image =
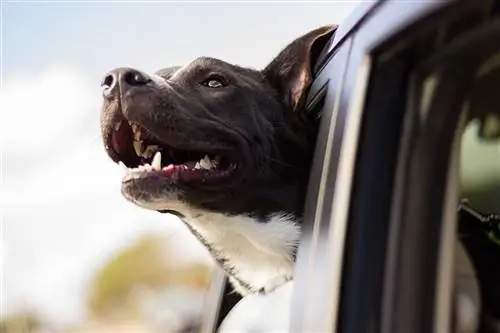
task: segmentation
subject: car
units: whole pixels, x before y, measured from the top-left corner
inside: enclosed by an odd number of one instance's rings
[[[323,332],[364,333],[373,332],[416,333],[469,331],[459,326],[456,307],[458,250],[465,250],[471,257],[471,246],[461,232],[470,227],[492,242],[487,252],[481,249],[482,261],[473,260],[471,278],[479,283],[470,290],[481,291],[483,302],[493,303],[496,295],[500,304],[500,242],[494,246],[500,235],[500,180],[500,1],[415,1],[382,0],[362,3],[339,28],[324,51],[315,69],[315,79],[309,93],[308,110],[317,114],[321,127],[309,184],[302,238],[299,246],[290,304],[284,304],[278,311],[290,311],[286,332]],[[202,332],[215,332],[240,298],[230,290],[222,273],[217,271],[207,302]],[[500,332],[500,313],[486,314],[492,318],[489,325],[470,307],[470,313],[480,332]],[[469,170],[477,172],[470,177]]]

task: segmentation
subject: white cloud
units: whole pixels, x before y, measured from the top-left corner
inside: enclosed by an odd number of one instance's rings
[[[0,93],[0,108],[2,112],[1,132],[2,136],[2,149],[22,149],[27,151],[47,149],[47,145],[53,142],[65,130],[75,125],[75,121],[81,118],[93,110],[98,110],[99,83],[91,83],[80,71],[64,66],[57,66],[32,77],[21,77],[7,78],[3,89]]]
[[[12,152],[12,148],[21,149],[21,154],[3,156],[10,159],[8,165],[19,165],[41,151],[51,152],[44,168],[38,167],[37,160],[32,160],[33,167],[23,174],[11,173],[2,188],[3,222],[3,262],[5,290],[4,299],[7,312],[26,306],[36,309],[56,323],[65,323],[79,321],[84,314],[84,298],[88,280],[98,266],[117,250],[124,247],[141,234],[149,232],[176,233],[176,243],[185,258],[200,258],[206,260],[207,256],[180,222],[175,218],[140,209],[125,201],[120,194],[121,170],[108,159],[98,136],[100,92],[82,73],[70,68],[56,67],[33,77],[9,78],[5,89],[0,96],[2,142],[0,149]],[[71,129],[81,126],[81,119],[94,112],[97,126],[84,129],[69,150],[59,151],[52,145],[59,140],[70,140],[73,133]]]

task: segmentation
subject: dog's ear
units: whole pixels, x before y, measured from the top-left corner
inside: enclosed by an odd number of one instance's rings
[[[308,90],[312,81],[312,72],[316,62],[321,52],[324,48],[337,28],[335,24],[318,28],[296,39],[283,49],[268,65],[262,72],[271,84],[278,92],[284,102],[292,108],[294,112],[303,108]]]

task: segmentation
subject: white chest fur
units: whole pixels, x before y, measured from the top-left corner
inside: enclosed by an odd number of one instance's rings
[[[244,295],[257,292],[268,293],[292,278],[293,270],[293,253],[298,243],[300,235],[300,229],[293,216],[277,212],[267,221],[261,222],[253,218],[242,215],[232,216],[195,209],[183,203],[176,201],[167,202],[153,202],[144,203],[140,205],[148,209],[161,210],[168,209],[177,211],[185,216],[184,221],[193,232],[204,244],[229,274],[232,283],[239,293]]]
[[[225,270],[230,270],[231,280],[240,293],[244,294],[257,291],[268,292],[290,279],[293,272],[293,252],[299,240],[300,230],[291,216],[280,214],[273,215],[267,222],[260,222],[246,216],[226,216],[215,213],[207,213],[185,221],[214,248],[215,252],[220,254],[225,262],[223,263]]]

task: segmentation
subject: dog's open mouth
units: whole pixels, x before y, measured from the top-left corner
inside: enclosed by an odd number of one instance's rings
[[[137,123],[124,120],[116,124],[111,137],[110,145],[116,154],[119,163],[124,169],[126,173],[123,182],[135,179],[147,178],[152,176],[159,177],[165,177],[173,181],[192,184],[199,183],[213,183],[225,180],[236,170],[237,164],[226,157],[213,152],[179,149],[156,138],[146,129]]]

